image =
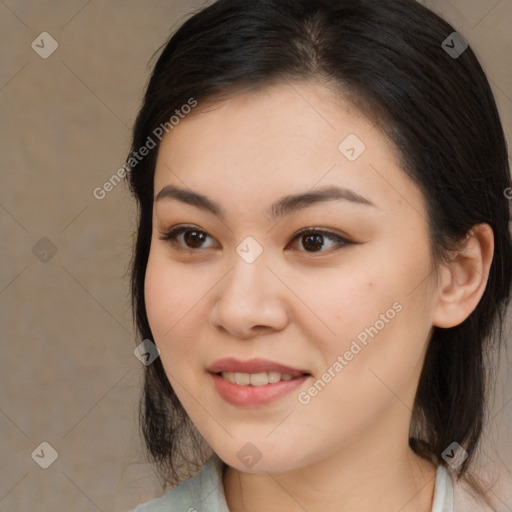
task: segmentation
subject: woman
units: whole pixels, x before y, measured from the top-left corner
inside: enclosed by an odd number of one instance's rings
[[[511,284],[512,243],[508,228],[510,179],[506,142],[489,84],[472,50],[448,23],[412,0],[220,0],[186,21],[167,43],[155,67],[134,130],[128,182],[139,205],[139,222],[132,271],[132,304],[147,356],[141,418],[146,443],[164,481],[176,485],[201,465],[201,472],[159,498],[137,508],[137,512],[163,510],[262,511],[403,511],[496,510],[496,504],[470,472],[484,422],[485,354],[494,335],[499,337]]]

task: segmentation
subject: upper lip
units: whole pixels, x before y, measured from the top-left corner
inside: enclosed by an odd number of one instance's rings
[[[256,358],[245,361],[238,360],[234,358],[223,358],[214,362],[207,370],[212,373],[232,372],[237,373],[258,373],[275,371],[284,374],[288,374],[295,378],[305,374],[310,375],[307,371],[294,368],[272,361],[259,358]]]

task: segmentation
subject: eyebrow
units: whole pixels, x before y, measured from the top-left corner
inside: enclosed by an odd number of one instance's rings
[[[276,220],[284,216],[289,213],[320,203],[330,201],[340,200],[367,206],[376,207],[374,203],[352,190],[346,188],[335,186],[327,186],[316,190],[298,194],[284,196],[271,205],[267,213],[271,219]],[[174,199],[212,213],[221,219],[225,219],[225,215],[222,208],[218,203],[204,195],[190,190],[180,188],[172,185],[167,185],[156,195],[155,202],[161,201],[165,199]]]

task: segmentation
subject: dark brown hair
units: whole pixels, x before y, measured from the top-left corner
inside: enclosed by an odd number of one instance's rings
[[[512,243],[509,229],[510,205],[503,192],[511,185],[506,142],[490,85],[471,47],[454,57],[441,46],[455,30],[436,14],[412,0],[219,0],[186,20],[165,45],[155,65],[134,127],[132,151],[142,148],[153,131],[192,98],[200,102],[286,80],[316,80],[332,84],[386,134],[400,152],[402,169],[422,190],[427,204],[433,261],[440,263],[477,223],[488,223],[494,231],[495,252],[486,289],[477,307],[463,323],[450,329],[434,328],[418,387],[413,413],[410,444],[417,454],[445,466],[441,454],[454,440],[464,447],[470,456],[457,470],[459,478],[469,470],[484,424],[486,377],[485,355],[493,339],[501,340],[504,315],[511,288]],[[200,439],[167,379],[159,358],[145,369],[145,381],[140,413],[146,445],[165,482],[178,484],[182,470],[190,463],[201,464]],[[151,240],[154,172],[157,148],[130,169],[129,184],[139,206],[137,238],[132,265],[132,301],[138,332],[142,339],[153,339],[145,308],[144,280]]]

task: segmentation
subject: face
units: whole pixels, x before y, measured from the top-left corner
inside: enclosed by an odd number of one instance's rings
[[[240,94],[204,109],[200,105],[165,136],[159,149],[155,175],[152,240],[145,282],[145,296],[149,322],[169,381],[195,425],[217,454],[230,465],[244,472],[283,471],[304,467],[363,446],[367,452],[389,442],[407,444],[411,409],[431,328],[436,289],[429,252],[426,206],[420,190],[399,167],[393,146],[375,126],[326,85],[300,82]]]

